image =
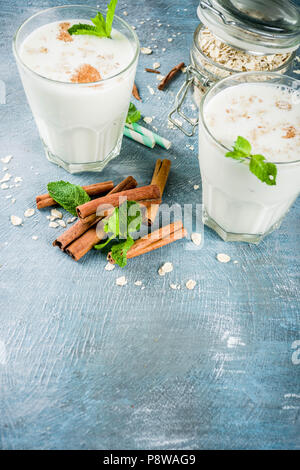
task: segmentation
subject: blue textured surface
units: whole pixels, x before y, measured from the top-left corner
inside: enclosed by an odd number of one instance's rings
[[[23,216],[24,210],[34,206],[34,196],[44,192],[48,180],[65,179],[77,183],[98,181],[97,174],[70,175],[46,161],[36,128],[23,91],[11,50],[12,35],[22,20],[42,8],[56,5],[50,1],[21,2],[1,0],[0,77],[7,84],[7,104],[0,106],[1,125],[0,129],[1,157],[12,153],[14,157],[7,170],[14,176],[22,176],[23,181],[19,187],[1,191],[0,260],[0,300],[0,447],[6,449],[129,449],[300,448],[300,366],[297,362],[296,341],[300,340],[299,321],[299,273],[300,199],[296,202],[280,228],[257,247],[239,243],[225,243],[207,228],[203,249],[196,251],[184,250],[185,242],[180,242],[131,261],[125,272],[129,284],[124,287],[114,286],[120,270],[105,272],[105,258],[93,251],[78,264],[50,245],[57,232],[48,227],[47,210],[37,213],[20,227],[13,227],[8,220],[11,214]],[[166,91],[150,95],[146,85],[156,88],[157,76],[143,72],[144,67],[160,61],[163,74],[182,59],[188,64],[192,35],[197,25],[196,8],[198,1],[128,0],[119,4],[117,13],[128,12],[127,20],[135,26],[143,46],[158,45],[151,56],[140,56],[137,78],[143,101],[140,107],[144,115],[155,115],[153,124],[174,143],[170,151],[145,149],[126,139],[120,156],[108,165],[100,178],[118,181],[125,175],[133,174],[140,183],[149,183],[156,157],[169,157],[173,165],[165,196],[165,202],[201,203],[201,188],[195,192],[192,185],[200,183],[197,152],[186,148],[186,144],[197,145],[196,138],[188,141],[181,133],[167,128],[167,113],[183,77],[176,79]],[[173,261],[174,271],[164,277],[157,276],[158,267],[165,261]],[[228,253],[237,263],[220,264],[215,257],[218,252]],[[197,280],[196,288],[189,292],[183,285],[190,278]],[[181,283],[182,288],[175,291],[169,288],[169,282]],[[143,280],[144,290],[134,285],[135,280]],[[5,197],[10,194],[17,199],[14,205]],[[166,39],[176,34],[171,44]],[[32,235],[39,235],[39,240],[32,240]],[[163,27],[156,27],[158,19]]]

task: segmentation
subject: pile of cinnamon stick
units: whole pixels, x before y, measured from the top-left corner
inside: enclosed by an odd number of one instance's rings
[[[77,261],[79,260],[97,244],[107,236],[103,228],[105,222],[112,212],[111,207],[118,207],[125,199],[138,202],[144,209],[143,220],[150,227],[154,222],[169,173],[171,164],[170,160],[163,160],[157,159],[151,183],[149,186],[137,187],[137,182],[131,175],[115,186],[111,180],[82,187],[91,196],[97,197],[82,205],[77,207],[78,220],[52,243]],[[180,220],[159,229],[137,240],[127,253],[127,259],[132,258],[154,250],[186,236],[186,232]],[[57,205],[48,193],[36,197],[37,209]],[[108,253],[108,262],[115,263],[110,253]]]

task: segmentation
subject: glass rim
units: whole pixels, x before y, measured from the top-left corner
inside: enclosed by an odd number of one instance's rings
[[[42,75],[38,73],[29,67],[22,59],[17,49],[16,43],[18,36],[25,25],[30,21],[36,17],[42,14],[47,13],[54,10],[60,10],[68,8],[75,8],[88,9],[92,10],[97,13],[100,10],[94,7],[88,5],[78,4],[72,4],[68,5],[63,5],[49,8],[41,10],[32,15],[20,24],[15,33],[13,39],[12,43],[13,47],[13,52],[16,59],[24,68],[34,75],[46,81],[63,85],[67,85],[77,87],[82,87],[95,86],[95,84],[100,84],[112,80],[121,75],[131,68],[131,67],[136,61],[138,57],[140,50],[140,45],[139,40],[137,35],[131,26],[124,20],[115,14],[114,17],[119,21],[130,31],[133,36],[136,48],[135,49],[134,55],[129,64],[125,66],[122,70],[111,76],[100,80],[91,82],[83,83],[77,83],[61,81],[49,78]]]
[[[209,129],[206,123],[204,115],[204,106],[207,98],[214,90],[217,86],[222,84],[228,80],[231,80],[240,77],[254,76],[271,75],[278,78],[286,78],[300,84],[300,80],[289,76],[273,72],[240,72],[238,73],[224,78],[216,83],[211,87],[208,90],[201,99],[199,109],[199,114],[201,118],[201,123],[206,133],[213,141],[216,145],[224,151],[224,154],[232,150],[220,142],[213,134]],[[274,164],[283,166],[288,165],[296,164],[300,163],[300,159],[299,159],[288,162],[280,162],[272,161]]]
[[[237,70],[229,68],[213,60],[206,55],[201,48],[198,42],[198,37],[201,30],[206,28],[203,23],[199,23],[199,24],[194,32],[193,39],[193,43],[201,57],[207,62],[211,65],[215,67],[220,69],[220,70],[232,73],[253,73],[252,71],[246,72],[237,71]],[[294,59],[297,54],[297,50],[283,53],[284,54],[290,54],[290,57],[282,64],[278,67],[269,72],[277,73],[281,70],[290,65],[290,64]],[[249,53],[249,55],[257,56],[270,55],[268,54],[252,54],[249,52],[230,46],[234,49],[239,50],[245,53]],[[266,73],[269,71],[261,71]],[[225,41],[219,39],[223,42]]]

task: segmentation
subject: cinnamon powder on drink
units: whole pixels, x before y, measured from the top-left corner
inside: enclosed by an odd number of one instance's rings
[[[71,35],[69,34],[68,30],[70,27],[71,26],[69,22],[64,22],[59,24],[59,33],[57,37],[60,40],[65,42],[69,42],[73,41],[73,39]]]
[[[70,80],[74,83],[86,83],[100,81],[102,78],[98,70],[90,65],[91,64],[83,64],[78,68],[72,76]]]

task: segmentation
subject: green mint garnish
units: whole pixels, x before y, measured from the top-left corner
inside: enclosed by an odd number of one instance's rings
[[[111,0],[107,7],[108,9],[107,14],[105,19],[99,11],[94,18],[90,18],[94,25],[84,24],[79,23],[72,26],[68,31],[70,35],[83,35],[81,34],[90,35],[94,35],[100,37],[106,37],[110,38],[111,36],[112,25],[115,12],[116,5],[118,0]]]
[[[265,183],[269,185],[276,185],[277,166],[273,163],[267,162],[265,157],[259,154],[253,155],[251,153],[251,145],[248,140],[240,136],[239,135],[237,139],[234,143],[233,150],[226,153],[225,156],[238,160],[243,161],[249,161],[249,168],[252,173],[260,180]]]
[[[73,215],[77,217],[76,207],[89,201],[90,201],[90,197],[82,187],[63,181],[59,181],[55,182],[51,182],[47,184],[48,191],[51,197],[61,206]]]
[[[130,103],[128,112],[126,120],[126,123],[131,124],[137,122],[141,119],[141,114],[139,110],[137,110],[136,106],[132,103]]]
[[[93,246],[95,249],[100,250],[113,240],[118,238],[120,241],[114,244],[111,249],[112,258],[121,268],[127,265],[127,253],[131,246],[133,245],[134,241],[130,234],[139,230],[141,226],[142,220],[141,210],[139,204],[134,201],[127,201],[115,208],[111,216],[109,217],[104,226],[104,231],[110,234],[109,238],[104,243]]]

